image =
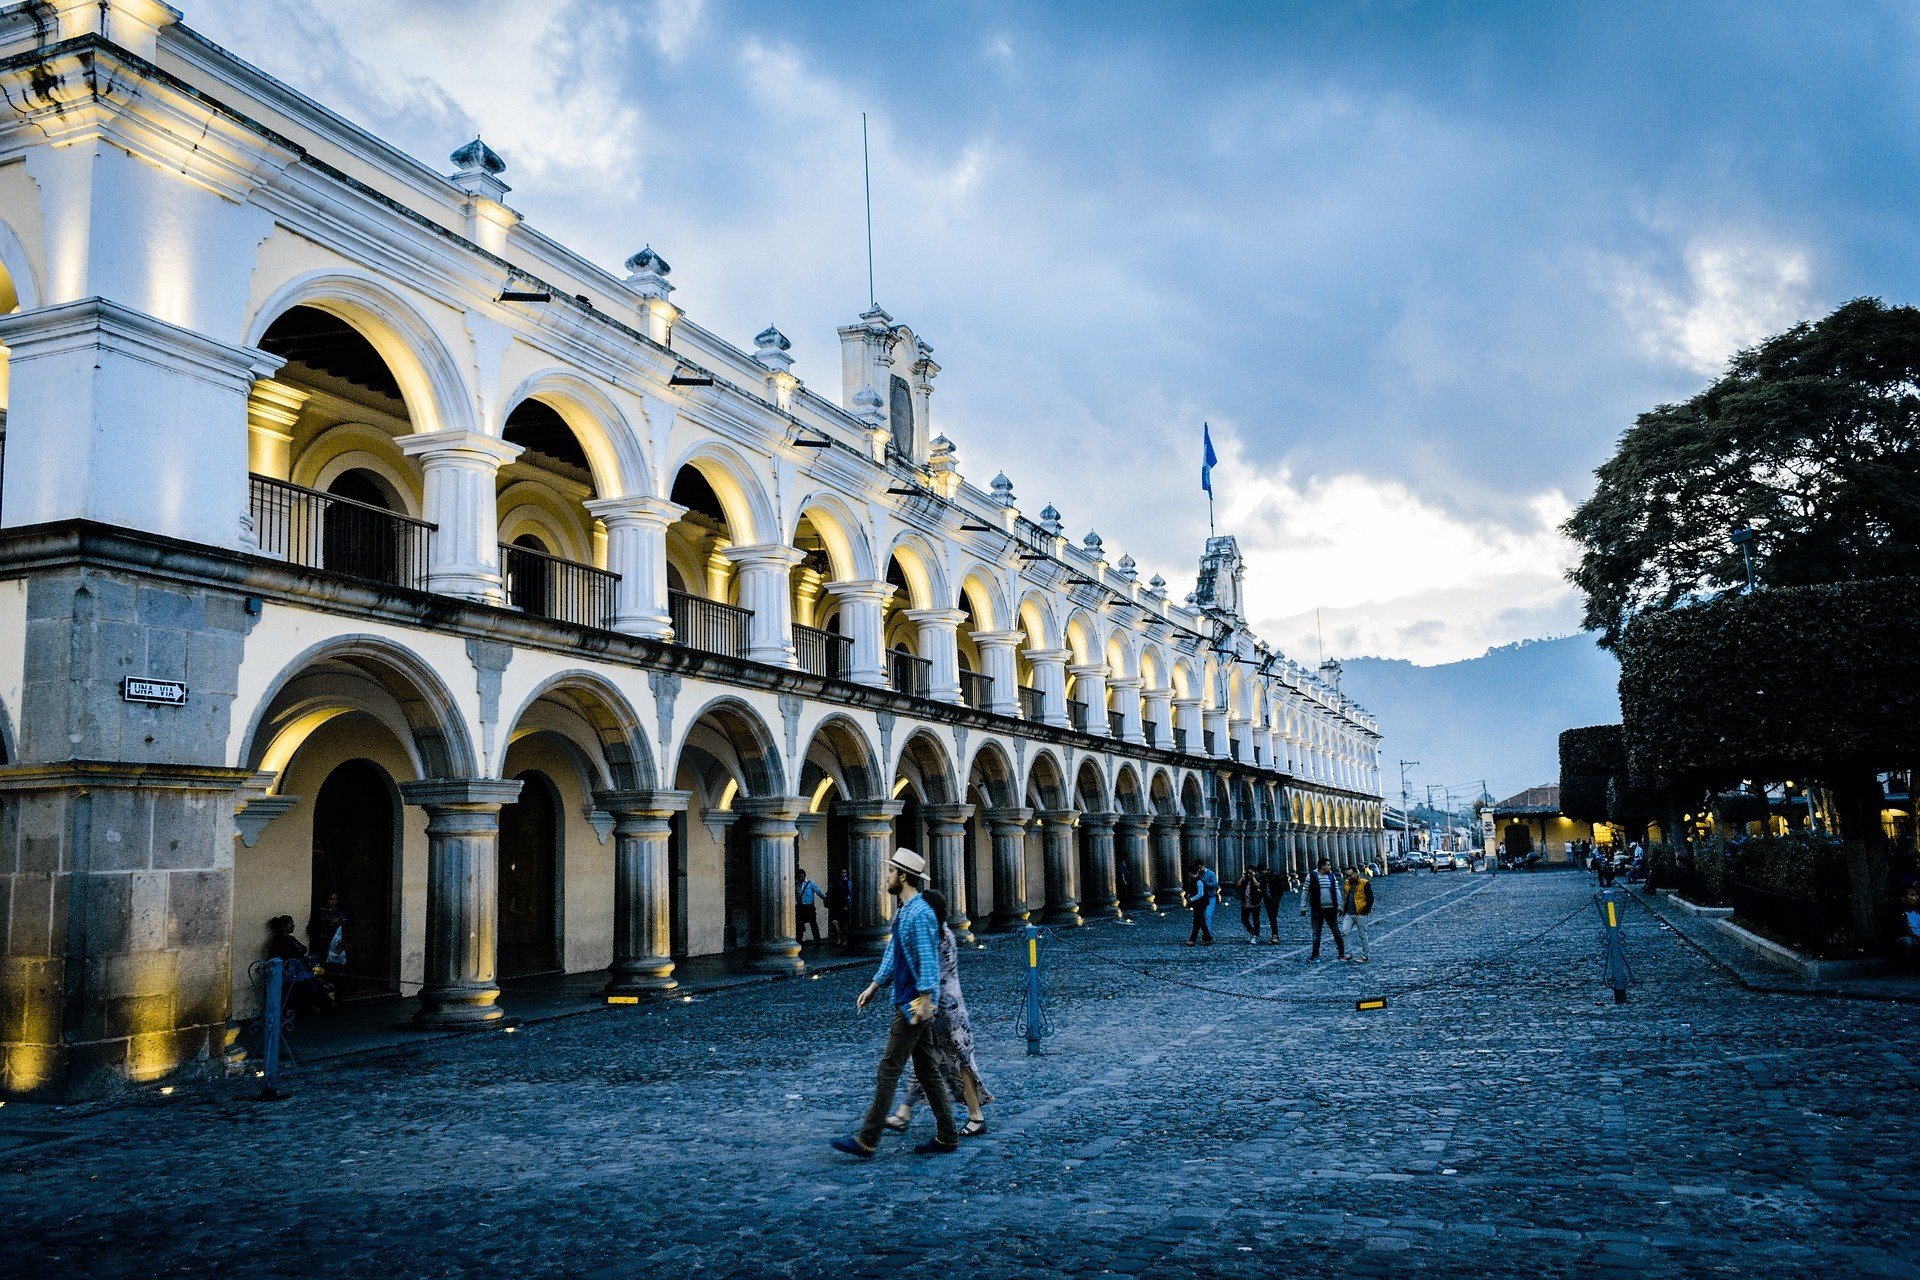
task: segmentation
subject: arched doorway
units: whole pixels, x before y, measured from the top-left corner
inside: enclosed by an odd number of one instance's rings
[[[550,551],[536,535],[522,534],[513,539],[511,546],[535,554],[511,557],[506,575],[506,590],[510,605],[531,616],[542,617],[552,616]]]
[[[379,581],[393,581],[399,563],[395,525],[384,516],[395,508],[383,485],[367,470],[351,469],[343,472],[328,485],[327,493],[344,501],[329,504],[325,513],[322,568]]]
[[[556,787],[550,778],[540,770],[526,770],[515,776],[523,784],[518,800],[500,810],[497,966],[501,979],[557,970],[557,868],[559,864],[559,810]]]
[[[338,894],[338,908],[345,916],[344,965],[331,965],[328,975],[344,998],[380,994],[393,991],[393,870],[398,831],[394,784],[383,768],[367,759],[351,759],[337,766],[324,781],[315,800],[310,895],[312,910],[306,926],[309,949],[322,956],[329,954],[338,923],[329,924],[322,911],[329,894]]]

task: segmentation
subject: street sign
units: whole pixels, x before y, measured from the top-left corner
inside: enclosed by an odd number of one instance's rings
[[[184,682],[160,679],[124,677],[122,688],[123,699],[129,702],[161,705],[182,706],[187,702],[188,688]]]

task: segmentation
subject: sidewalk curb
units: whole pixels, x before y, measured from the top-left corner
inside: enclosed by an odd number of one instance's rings
[[[1830,985],[1818,985],[1811,981],[1803,985],[1784,984],[1751,978],[1738,966],[1690,935],[1686,930],[1647,900],[1645,894],[1631,894],[1627,897],[1655,920],[1665,925],[1684,944],[1742,988],[1760,994],[1798,996],[1905,1005],[1920,1005],[1920,995],[1889,991],[1850,990]],[[1719,921],[1713,926],[1719,932]]]

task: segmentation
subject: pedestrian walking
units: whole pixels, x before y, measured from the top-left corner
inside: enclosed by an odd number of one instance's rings
[[[902,1073],[909,1059],[937,1120],[935,1137],[914,1147],[916,1155],[951,1153],[959,1146],[950,1095],[937,1063],[932,1037],[940,981],[939,936],[941,921],[922,895],[926,879],[926,859],[911,850],[895,849],[888,863],[888,891],[901,899],[893,918],[890,943],[871,983],[855,998],[858,1009],[865,1009],[883,990],[889,994],[894,1009],[885,1050],[877,1067],[874,1096],[856,1134],[832,1139],[834,1149],[864,1159],[874,1156]]]
[[[1340,877],[1332,870],[1330,858],[1323,856],[1318,859],[1316,868],[1308,877],[1302,891],[1303,900],[1302,915],[1312,914],[1312,948],[1309,961],[1319,960],[1323,928],[1331,928],[1339,958],[1344,961],[1347,957],[1339,920],[1342,903],[1342,887]]]
[[[849,874],[844,871],[837,877],[833,877],[828,897],[829,940],[838,946],[845,947],[850,946],[850,920],[852,900],[852,887]]]
[[[1343,914],[1349,936],[1354,939],[1357,962],[1364,963],[1369,961],[1366,919],[1373,907],[1373,893],[1369,871],[1364,867],[1356,867],[1348,872],[1344,885]]]
[[[951,930],[944,922],[948,916],[946,899],[938,890],[928,890],[924,895],[941,921],[939,948],[940,985],[932,1037],[941,1075],[947,1084],[950,1097],[963,1100],[969,1117],[960,1131],[962,1137],[980,1136],[988,1130],[983,1106],[993,1100],[978,1072],[970,1020],[961,988],[957,962],[957,943]],[[887,1129],[904,1133],[909,1126],[914,1106],[927,1099],[917,1075],[907,1082],[905,1099],[887,1121]]]
[[[1243,927],[1248,932],[1250,945],[1256,945],[1260,942],[1262,902],[1264,890],[1263,881],[1258,869],[1250,866],[1245,869],[1236,886],[1236,892],[1240,905]]]
[[[1270,933],[1270,943],[1277,946],[1281,941],[1278,920],[1283,900],[1292,888],[1290,876],[1284,868],[1268,867],[1262,889],[1262,900]]]
[[[796,887],[796,940],[804,947],[807,933],[810,929],[816,946],[821,945],[823,941],[818,918],[818,908],[826,893],[809,877],[805,868],[798,868],[795,873]]]
[[[1202,945],[1212,945],[1214,941],[1210,926],[1213,909],[1218,898],[1219,888],[1217,876],[1204,862],[1196,865],[1194,876],[1194,888],[1189,897],[1189,904],[1193,912],[1193,921],[1187,946]]]

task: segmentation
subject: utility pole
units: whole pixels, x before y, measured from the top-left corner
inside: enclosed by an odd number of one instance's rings
[[[1403,857],[1411,852],[1410,843],[1410,799],[1407,778],[1407,770],[1420,762],[1401,759],[1399,763],[1401,774],[1401,788],[1403,823],[1403,838],[1402,851]]]

